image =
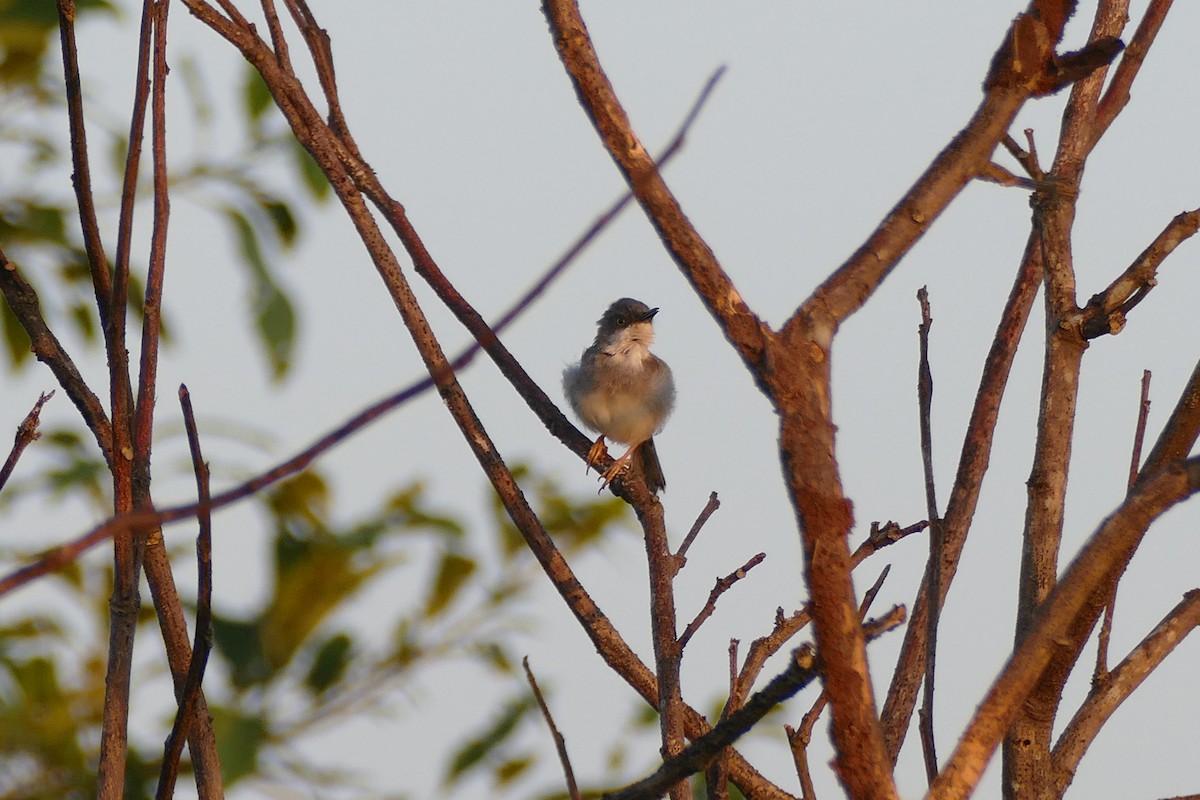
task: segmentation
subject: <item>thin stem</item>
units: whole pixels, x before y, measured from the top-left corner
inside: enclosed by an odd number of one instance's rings
[[[686,555],[688,551],[706,522],[720,506],[720,502],[715,491],[710,493],[709,499],[697,518],[675,554],[675,558],[682,564],[686,559]]]
[[[210,499],[208,466],[203,459],[190,396],[186,386],[180,385],[179,394],[197,487],[197,494],[200,506],[196,515],[199,528],[196,544],[198,580],[196,627],[189,669],[180,697],[173,727],[166,744],[156,796],[158,800],[167,800],[173,796],[179,760],[184,742],[197,718],[202,684],[213,640],[211,607],[212,589],[212,537],[211,514],[203,505]]]
[[[758,553],[735,571],[724,577],[717,579],[704,606],[692,621],[688,624],[683,633],[679,638],[679,647],[682,651],[703,622],[713,613],[718,599],[736,583],[745,577],[750,570],[766,559],[766,553]]]
[[[1044,673],[1076,618],[1090,614],[1087,606],[1093,594],[1136,547],[1153,521],[1174,505],[1200,491],[1200,457],[1165,467],[1142,480],[1116,511],[1103,522],[1065,571],[982,702],[927,795],[928,800],[948,800],[967,797],[976,787],[996,747],[1023,708],[1023,701]]]
[[[930,596],[941,597],[941,563],[943,546],[942,521],[939,516],[933,467],[932,448],[932,402],[934,385],[929,359],[929,337],[932,321],[927,289],[923,286],[917,293],[922,319],[919,329],[919,365],[918,386],[920,445],[923,467],[927,512],[930,529],[927,574],[930,578]],[[934,733],[934,690],[936,663],[936,647],[940,604],[931,604],[927,619],[927,626],[922,710],[918,717],[927,781],[931,783],[938,773]]]
[[[66,92],[73,168],[72,180],[75,191],[84,243],[102,330],[108,330],[109,324],[112,282],[97,219],[90,171],[79,64],[74,25],[77,7],[74,0],[57,0],[60,29],[60,38],[64,69],[64,83]]]
[[[0,472],[0,490],[6,484],[24,450],[33,442],[40,438],[41,434],[38,428],[40,411],[43,407],[54,395],[54,391],[41,394],[31,410],[19,425],[14,438],[14,445]]]
[[[526,655],[521,661],[529,684],[545,720],[551,732],[564,774],[569,797],[573,800],[580,800],[581,796],[579,791],[566,747],[565,739],[556,726],[548,706],[529,665],[529,659]]]
[[[70,356],[51,330],[42,314],[39,297],[31,285],[25,280],[16,266],[0,251],[0,289],[10,309],[31,340],[31,349],[37,359],[47,365],[70,400],[76,407],[88,428],[92,433],[105,460],[111,466],[113,462],[112,428],[103,403],[87,384]]]

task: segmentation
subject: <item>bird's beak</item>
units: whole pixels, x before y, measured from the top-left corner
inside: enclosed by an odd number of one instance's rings
[[[648,322],[652,320],[659,311],[660,309],[656,307],[648,310],[642,317],[640,321],[644,321]]]

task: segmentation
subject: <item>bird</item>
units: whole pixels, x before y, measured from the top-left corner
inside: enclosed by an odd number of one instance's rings
[[[674,408],[675,388],[671,370],[666,363],[648,350],[654,339],[653,320],[659,310],[627,296],[612,303],[597,322],[598,330],[593,344],[584,351],[579,362],[565,368],[563,374],[564,393],[575,414],[586,427],[599,434],[587,457],[587,468],[594,467],[607,451],[605,438],[626,445],[627,449],[602,476],[602,490],[626,468],[639,467],[648,489],[656,495],[666,484],[652,437],[661,431]]]

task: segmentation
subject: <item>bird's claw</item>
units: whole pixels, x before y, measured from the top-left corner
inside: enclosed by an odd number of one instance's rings
[[[601,459],[607,455],[607,449],[605,445],[605,436],[600,436],[592,446],[587,454],[585,473],[587,469],[594,468]]]
[[[601,491],[619,476],[630,468],[631,464],[628,459],[618,459],[611,467],[602,474],[601,479]]]

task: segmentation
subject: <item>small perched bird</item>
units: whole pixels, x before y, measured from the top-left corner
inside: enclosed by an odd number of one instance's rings
[[[578,418],[590,429],[600,434],[588,455],[587,463],[590,468],[606,453],[605,437],[626,445],[628,449],[602,477],[605,486],[630,464],[638,466],[652,494],[666,487],[652,437],[662,429],[674,406],[675,390],[670,368],[648,349],[653,340],[653,319],[659,310],[634,299],[622,298],[611,304],[598,322],[598,331],[593,344],[585,350],[579,364],[567,367],[563,373],[564,393]]]

